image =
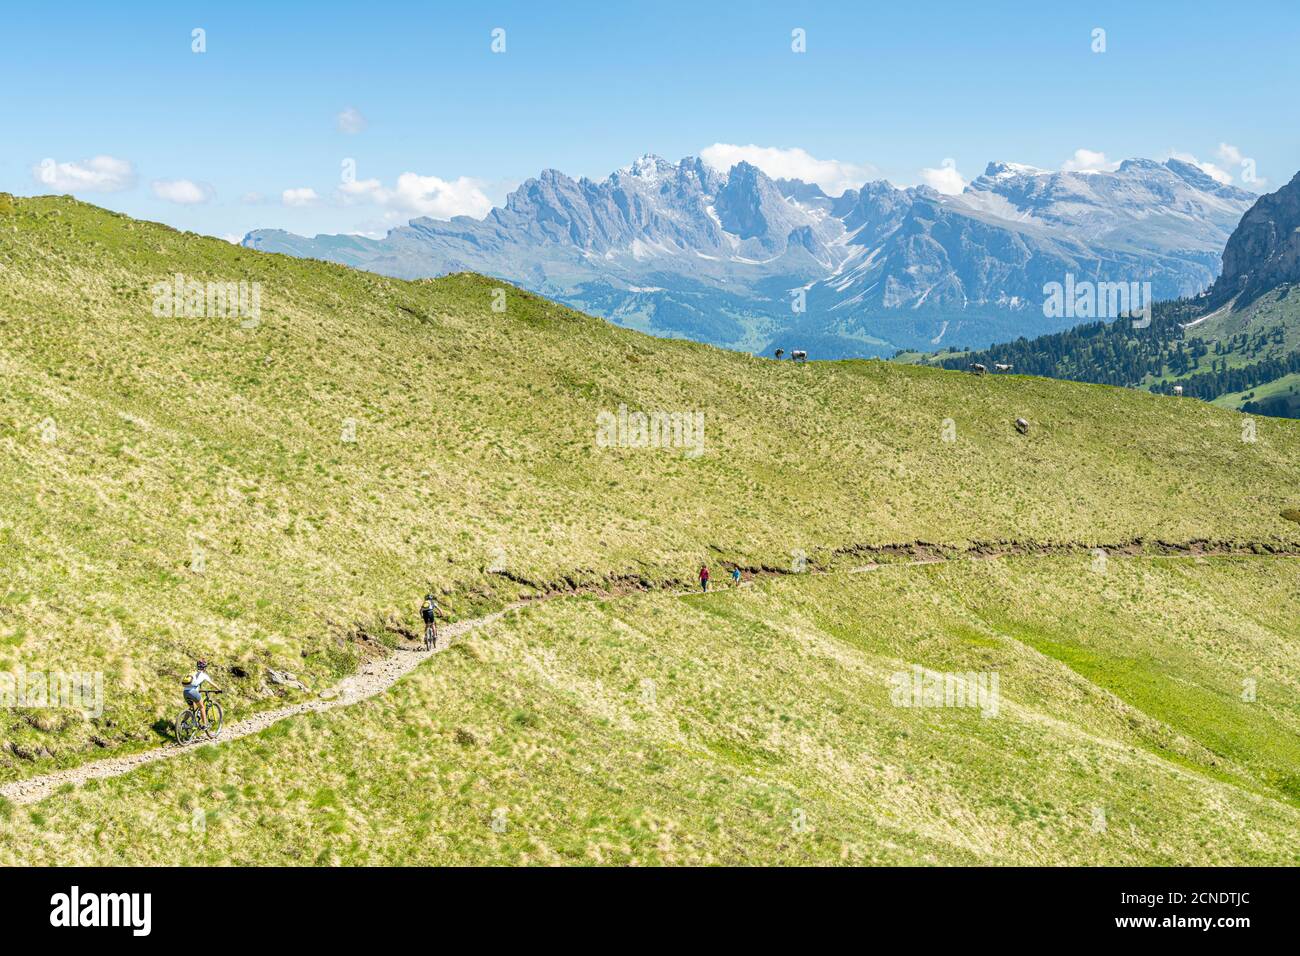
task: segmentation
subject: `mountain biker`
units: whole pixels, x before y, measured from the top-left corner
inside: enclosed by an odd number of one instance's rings
[[[213,682],[207,671],[207,664],[206,660],[201,659],[196,662],[195,670],[183,683],[185,700],[192,707],[197,704],[205,728],[208,723],[205,703],[200,690],[202,684]],[[219,689],[212,687],[211,689],[219,693]]]
[[[741,581],[741,572],[740,567],[736,566],[732,568],[731,576],[734,584],[739,584]]]
[[[421,616],[425,625],[426,639],[426,643],[428,643],[428,636],[431,629],[434,631],[434,643],[436,643],[436,619],[439,609],[439,605],[435,595],[430,591],[425,597],[421,609]]]
[[[710,577],[710,573],[706,565],[702,565],[699,574],[699,578],[702,591],[707,593]]]

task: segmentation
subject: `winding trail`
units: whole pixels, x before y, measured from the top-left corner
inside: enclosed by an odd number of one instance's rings
[[[382,693],[432,655],[422,651],[422,645],[402,646],[386,657],[366,662],[360,669],[324,691],[317,698],[257,713],[237,722],[226,724],[217,740],[203,742],[218,745],[256,733],[284,719],[301,714],[321,712],[354,704]],[[143,765],[180,756],[193,750],[193,746],[184,746],[173,743],[159,748],[106,759],[0,785],[0,796],[16,804],[28,804],[47,798],[67,783],[78,786],[88,781],[119,776]],[[443,653],[454,639],[477,627],[488,624],[533,601],[518,601],[490,614],[439,627],[439,648],[432,653]]]
[[[254,734],[284,719],[306,713],[318,713],[357,703],[383,693],[430,656],[416,644],[407,644],[386,657],[366,662],[360,669],[309,700],[261,712],[225,726],[219,738],[205,743],[218,745]],[[121,776],[142,765],[178,757],[194,748],[173,743],[159,748],[105,759],[28,778],[0,784],[0,797],[18,805],[34,803],[51,796],[65,785],[79,786],[89,781]],[[1014,545],[1001,548],[986,547],[957,554],[943,554],[922,548],[908,552],[885,548],[880,553],[912,555],[904,560],[871,561],[859,566],[839,570],[845,573],[865,573],[887,568],[976,560],[984,561],[1010,557],[1043,557],[1065,553],[1088,553],[1078,546],[1046,547],[1028,552]],[[1192,558],[1222,555],[1245,557],[1297,557],[1299,553],[1288,549],[1264,554],[1198,542],[1191,545],[1160,545],[1167,550],[1152,553],[1134,553],[1119,545],[1106,551],[1117,559],[1173,557]],[[582,592],[559,590],[516,601],[490,614],[440,627],[438,654],[446,650],[452,641],[519,608]],[[745,570],[748,576],[741,586],[751,586],[754,578],[791,575],[796,572],[767,568]],[[652,593],[680,595],[698,593],[694,587],[668,587]],[[838,573],[836,569],[809,568],[804,574]],[[733,588],[725,585],[714,590],[724,592]],[[631,591],[650,591],[646,587]]]

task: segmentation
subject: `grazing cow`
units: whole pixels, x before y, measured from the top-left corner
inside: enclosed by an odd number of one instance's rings
[[[1029,423],[1023,418],[1016,418],[1015,425],[1016,429],[1022,434],[1027,434],[1029,429]]]
[[[791,359],[794,361],[807,361],[807,352],[804,350],[793,350],[791,353]]]
[[[784,348],[777,348],[774,353],[776,359],[781,359],[784,355]]]
[[[1015,367],[1011,364],[995,363],[994,368],[996,372],[1009,372]]]
[[[1173,396],[1183,396],[1183,386],[1179,385],[1175,385],[1173,388]]]
[[[978,363],[970,363],[969,369],[972,374],[979,375],[983,375],[988,371],[985,365]]]

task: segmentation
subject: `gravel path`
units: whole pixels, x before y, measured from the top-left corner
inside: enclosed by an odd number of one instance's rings
[[[323,692],[319,697],[276,709],[260,712],[240,721],[226,724],[217,740],[203,742],[218,745],[256,733],[285,718],[300,714],[320,712],[351,705],[382,693],[430,656],[421,645],[402,646],[387,657],[367,662],[361,669]],[[0,796],[16,804],[32,803],[50,796],[67,783],[78,786],[90,780],[120,776],[141,765],[180,756],[193,748],[172,743],[160,748],[107,759],[0,785]],[[439,627],[439,645],[434,654],[443,652],[453,640],[474,628],[490,623],[528,602],[517,602],[491,614]]]
[[[419,645],[401,647],[385,658],[368,662],[356,673],[345,678],[317,698],[259,713],[225,727],[218,739],[207,743],[220,744],[255,733],[281,720],[298,714],[320,712],[357,703],[383,692],[429,657]],[[115,757],[0,785],[0,796],[16,804],[32,803],[50,796],[65,784],[81,785],[90,780],[118,776],[142,765],[179,756],[191,748],[173,743],[163,747],[139,753]],[[450,646],[451,641],[475,628],[495,621],[511,611],[531,603],[565,595],[558,593],[530,600],[519,601],[490,614],[440,627],[438,654]],[[923,565],[961,560],[990,560],[1017,555],[1009,550],[954,557],[927,555],[901,561],[873,562],[847,569],[848,573],[872,572],[887,567]],[[1252,555],[1214,547],[1192,553],[1135,555],[1115,551],[1114,558],[1153,557],[1198,557],[1223,554],[1264,557],[1291,556],[1295,554]],[[658,592],[673,594],[699,593],[696,588]],[[715,590],[726,591],[731,585],[722,585]],[[826,573],[810,569],[809,573]]]

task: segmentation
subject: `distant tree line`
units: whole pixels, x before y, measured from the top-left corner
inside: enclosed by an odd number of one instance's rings
[[[1154,303],[1150,326],[1136,329],[1131,318],[1093,322],[1030,340],[1022,338],[968,354],[936,359],[942,367],[961,370],[972,364],[1012,364],[1016,373],[1136,388],[1150,378],[1161,380],[1149,387],[1152,392],[1171,394],[1174,384],[1183,385],[1184,394],[1208,400],[1227,393],[1245,391],[1300,369],[1300,351],[1249,361],[1285,342],[1282,326],[1238,333],[1225,340],[1211,342],[1195,335],[1195,327],[1184,329],[1204,308],[1203,300],[1185,298]]]
[[[1265,359],[1255,363],[1234,367],[1225,367],[1191,375],[1176,382],[1184,388],[1184,394],[1209,400],[1228,393],[1248,391],[1291,373],[1300,372],[1300,352],[1293,351],[1281,357]],[[1174,382],[1164,382],[1150,386],[1150,391],[1167,394],[1172,392]]]

